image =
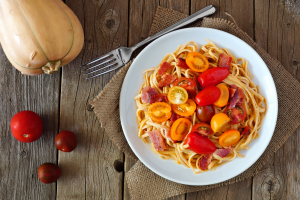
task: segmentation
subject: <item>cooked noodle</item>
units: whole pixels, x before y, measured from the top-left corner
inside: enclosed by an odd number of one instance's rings
[[[248,145],[256,138],[259,137],[259,130],[266,112],[267,104],[265,99],[259,92],[259,88],[253,81],[253,75],[249,72],[247,61],[242,58],[235,58],[233,54],[227,49],[222,49],[207,39],[207,44],[201,46],[200,51],[209,61],[209,68],[217,67],[219,56],[222,52],[232,57],[232,61],[229,76],[221,82],[230,87],[233,83],[234,84],[243,90],[245,97],[245,106],[247,115],[245,120],[238,124],[228,124],[219,131],[209,136],[209,139],[215,144],[217,148],[230,148],[219,145],[218,138],[226,131],[232,129],[241,130],[247,126],[252,130],[248,136],[244,137],[231,147],[230,153],[226,156],[222,158],[214,153],[211,161],[206,170],[215,169],[220,166],[235,159],[238,156],[245,157],[238,152],[242,149],[248,149]],[[192,169],[194,173],[200,173],[204,171],[200,169],[199,164],[202,154],[198,154],[188,149],[188,145],[184,145],[185,138],[181,143],[174,143],[167,138],[164,133],[164,129],[171,128],[172,123],[170,119],[161,123],[153,122],[146,112],[151,104],[143,102],[141,98],[143,88],[149,86],[155,88],[158,92],[167,94],[171,86],[166,86],[162,88],[158,87],[159,82],[157,72],[158,74],[159,66],[164,62],[169,62],[172,66],[172,74],[180,78],[182,77],[191,78],[195,80],[200,73],[195,72],[190,69],[184,69],[176,65],[178,58],[186,58],[189,52],[197,52],[198,48],[196,43],[192,41],[182,45],[181,45],[172,53],[167,54],[162,60],[158,67],[151,68],[143,72],[145,80],[139,91],[138,95],[134,98],[136,102],[137,108],[136,115],[139,129],[138,136],[147,144],[150,140],[147,132],[155,130],[159,130],[167,145],[168,149],[164,151],[156,151],[152,144],[152,149],[164,159],[172,159],[177,163]],[[200,122],[194,113],[191,117],[191,121],[193,125]],[[221,108],[214,106],[215,110],[215,113],[224,112],[225,107]]]

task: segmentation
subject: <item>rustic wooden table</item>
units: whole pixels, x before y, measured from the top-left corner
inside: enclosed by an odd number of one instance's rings
[[[87,81],[79,70],[80,65],[114,49],[120,46],[132,46],[147,37],[157,6],[164,6],[187,14],[191,14],[208,5],[212,4],[217,7],[217,13],[213,16],[228,19],[224,11],[231,14],[241,28],[272,56],[278,59],[293,76],[300,80],[300,75],[298,71],[300,55],[300,27],[280,4],[284,0],[144,0],[113,0],[109,1],[95,0],[65,0],[66,4],[73,10],[80,20],[83,26],[85,34],[85,46],[76,60],[53,75],[42,75],[35,77],[24,76],[10,65],[1,49],[0,54],[0,106],[1,110],[0,133],[0,199],[130,199],[124,175],[135,163],[125,156],[108,138],[92,110],[89,104],[110,80],[115,72]],[[251,179],[231,185],[209,190],[181,195],[171,198],[175,200],[196,199],[300,199],[300,133],[299,128],[284,145],[277,151],[263,168],[261,172]],[[31,110],[36,112],[42,117],[44,124],[44,133],[38,141],[27,144],[19,142],[12,137],[9,125],[12,116],[22,110]],[[59,152],[54,145],[55,135],[62,130],[70,130],[77,134],[78,146],[74,152],[70,153]],[[64,173],[56,183],[44,184],[39,181],[37,175],[37,169],[44,162],[58,163]]]

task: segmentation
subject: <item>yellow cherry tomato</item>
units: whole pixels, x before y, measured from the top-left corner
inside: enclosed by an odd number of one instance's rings
[[[236,143],[240,140],[240,132],[237,130],[229,130],[225,132],[220,136],[219,140],[219,144],[222,146],[228,146],[232,145]]]
[[[171,88],[168,93],[168,100],[173,104],[181,104],[186,103],[188,99],[188,95],[187,91],[183,88],[179,86],[175,86]]]
[[[230,120],[230,119],[226,114],[222,113],[218,113],[214,115],[211,120],[211,127],[214,132],[217,132],[224,126],[231,121]]]
[[[193,100],[189,99],[188,100],[186,103],[180,104],[172,104],[172,108],[175,113],[182,116],[189,116],[193,114],[195,112],[196,108],[196,104]]]
[[[172,112],[171,106],[167,103],[161,102],[157,102],[152,104],[151,105],[148,109],[148,114],[152,121],[157,122],[162,122],[166,121],[171,117],[172,113],[171,110]]]
[[[196,52],[190,52],[187,57],[186,59],[186,63],[193,71],[198,72],[203,72],[208,69],[209,65],[209,63],[207,59],[203,54]]]
[[[213,104],[218,107],[222,107],[226,105],[228,103],[229,97],[229,91],[228,87],[224,84],[221,83],[215,86],[220,89],[221,93],[221,94],[218,100],[215,102]]]
[[[192,126],[192,122],[189,120],[185,118],[179,118],[172,124],[171,131],[171,138],[175,141],[183,141],[186,135],[188,134],[191,127]]]

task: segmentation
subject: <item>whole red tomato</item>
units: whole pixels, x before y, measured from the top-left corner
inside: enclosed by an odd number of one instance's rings
[[[219,83],[223,80],[229,75],[229,71],[227,68],[219,67],[214,67],[216,68],[211,68],[205,71],[198,76],[198,82],[200,83],[201,87],[207,87],[215,85]]]
[[[189,149],[195,152],[195,153],[202,154],[209,154],[213,153],[216,149],[216,147],[214,143],[210,140],[209,139],[204,137],[197,133],[193,132],[190,132],[185,141],[186,142],[184,143],[189,145]]]
[[[61,172],[62,172],[60,168],[56,165],[51,163],[45,163],[41,165],[38,170],[38,178],[39,178],[41,182],[48,184],[54,182],[59,179],[60,175],[61,177]]]
[[[215,86],[210,86],[206,88],[205,88],[198,93],[195,98],[195,102],[200,106],[205,106],[213,104],[214,102],[218,100],[221,94],[220,89]]]
[[[42,135],[43,131],[43,123],[40,117],[35,112],[29,111],[21,111],[14,115],[10,123],[11,130],[14,137],[19,141],[27,143],[32,142],[36,140]]]
[[[55,145],[58,150],[66,152],[70,152],[74,150],[76,148],[77,144],[77,140],[76,136],[73,132],[64,130],[66,131],[61,131],[60,134],[59,132],[55,138]]]
[[[197,106],[196,113],[197,118],[202,122],[205,122],[210,123],[211,119],[214,115],[215,114],[215,110],[213,106],[214,105],[208,105],[206,106]]]

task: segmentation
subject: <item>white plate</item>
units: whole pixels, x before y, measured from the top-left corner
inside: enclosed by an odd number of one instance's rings
[[[135,59],[127,73],[123,83],[120,99],[120,115],[122,127],[128,142],[130,146],[138,158],[152,171],[165,178],[178,183],[189,185],[207,185],[222,182],[238,175],[243,172],[256,162],[268,145],[270,141],[274,131],[277,119],[278,105],[277,95],[275,85],[271,75],[265,63],[253,49],[243,41],[232,35],[222,31],[206,28],[189,28],[172,32],[156,40],[147,46]],[[266,97],[268,105],[268,109],[260,131],[260,136],[249,145],[249,150],[241,150],[241,154],[245,155],[245,158],[237,158],[231,162],[219,167],[214,172],[213,170],[203,173],[193,174],[193,170],[177,164],[172,160],[162,160],[151,148],[150,144],[145,144],[138,136],[138,129],[136,119],[136,105],[134,99],[144,81],[142,71],[152,67],[156,67],[167,53],[173,52],[180,44],[184,44],[189,41],[194,41],[200,46],[207,43],[205,38],[209,39],[220,47],[229,49],[237,58],[241,57],[246,59],[250,70],[254,77],[255,84],[259,85],[261,94]]]

